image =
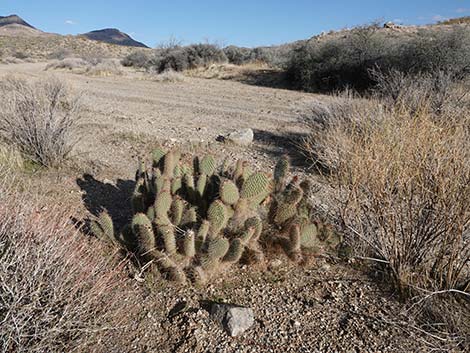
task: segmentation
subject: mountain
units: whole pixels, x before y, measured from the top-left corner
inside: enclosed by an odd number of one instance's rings
[[[117,29],[112,28],[97,30],[86,33],[81,35],[91,40],[100,41],[112,44],[120,45],[125,46],[137,47],[148,48],[146,45],[133,39],[127,34],[122,32]]]
[[[11,15],[7,16],[0,16],[0,35],[7,36],[39,36],[48,35],[48,34],[37,29],[25,21],[17,15]]]
[[[2,27],[10,25],[19,25],[31,28],[32,29],[36,29],[17,15],[11,15],[7,16],[0,16],[0,27]]]

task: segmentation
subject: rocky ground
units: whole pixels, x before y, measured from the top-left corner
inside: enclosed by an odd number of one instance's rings
[[[127,299],[139,308],[128,313],[132,325],[118,331],[98,346],[90,347],[90,351],[109,352],[413,352],[428,351],[433,345],[425,335],[399,323],[403,321],[402,306],[387,289],[381,287],[363,271],[359,263],[342,263],[335,259],[319,259],[303,267],[290,266],[283,258],[275,257],[259,268],[236,268],[204,288],[179,287],[156,278],[150,278],[145,282],[136,281],[134,270],[129,269],[129,285],[135,294]],[[128,216],[128,200],[137,159],[151,151],[157,144],[180,145],[184,151],[207,151],[234,160],[242,157],[262,169],[273,167],[276,157],[284,153],[290,153],[296,162],[296,172],[306,172],[290,145],[306,131],[299,118],[307,112],[310,101],[328,99],[321,96],[286,90],[255,86],[241,82],[192,78],[176,83],[154,82],[143,74],[126,71],[124,75],[112,77],[95,77],[58,71],[53,73],[67,80],[74,90],[83,94],[84,116],[72,164],[60,170],[38,172],[33,178],[36,186],[60,202],[76,204],[77,219],[98,213],[100,208],[107,208],[116,221],[125,222]],[[241,336],[231,338],[211,320],[208,309],[211,302],[224,302],[247,306],[254,310],[255,324]],[[45,70],[46,62],[12,65],[0,65],[0,77],[10,74],[38,77],[51,74]],[[217,141],[219,135],[249,127],[254,130],[254,143],[249,147],[227,145]]]

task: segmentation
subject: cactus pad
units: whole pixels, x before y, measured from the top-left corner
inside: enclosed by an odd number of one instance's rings
[[[239,199],[239,193],[238,188],[235,184],[235,183],[229,180],[224,180],[220,186],[220,188],[219,192],[221,200],[227,205],[233,205],[237,203]]]
[[[300,233],[300,242],[301,246],[307,248],[311,248],[315,247],[319,245],[318,232],[317,226],[312,223],[310,223],[303,226]]]
[[[269,190],[270,181],[266,174],[257,172],[251,175],[243,184],[242,189],[240,194],[241,198],[249,199],[256,198],[265,193]]]
[[[223,259],[224,262],[227,262],[234,263],[239,261],[243,254],[244,249],[244,245],[240,239],[235,239],[231,241],[230,246],[226,254]]]
[[[141,213],[137,213],[133,218],[132,223],[132,229],[136,238],[138,245],[139,250],[142,254],[146,254],[152,251],[155,247],[155,237],[152,228],[151,222],[146,215]]]
[[[210,206],[207,213],[208,219],[211,225],[211,229],[215,234],[219,233],[221,229],[225,227],[228,221],[228,214],[226,206],[219,200],[215,200]]]
[[[159,148],[155,148],[152,152],[152,162],[154,167],[156,167],[160,164],[159,163],[165,155],[167,153],[162,148],[158,147]]]
[[[213,175],[215,171],[216,167],[216,162],[213,156],[211,155],[206,155],[200,160],[199,165],[199,170],[200,174],[203,174],[209,176]]]

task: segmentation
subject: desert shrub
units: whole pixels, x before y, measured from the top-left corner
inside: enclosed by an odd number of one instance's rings
[[[429,72],[413,74],[394,70],[385,73],[379,70],[372,70],[371,75],[376,83],[372,91],[374,97],[378,98],[390,107],[399,106],[403,106],[407,109],[414,112],[419,111],[425,105],[435,114],[458,116],[464,114],[469,107],[467,96],[468,88],[466,82],[456,81],[453,73],[442,71]]]
[[[226,57],[222,50],[215,45],[207,44],[195,44],[187,46],[175,46],[156,49],[147,66],[151,70],[160,73],[169,70],[182,71],[208,65],[214,63],[218,63],[227,61]]]
[[[88,65],[87,61],[81,58],[65,58],[60,60],[56,60],[50,63],[46,66],[46,70],[54,69],[56,70],[61,69],[72,70],[81,69],[87,67]]]
[[[234,46],[228,46],[223,49],[224,53],[225,54],[227,58],[229,63],[233,64],[238,65],[246,64],[252,62],[253,58],[252,57],[252,51],[250,48],[246,48]]]
[[[89,75],[96,76],[103,76],[120,75],[123,73],[121,67],[120,61],[116,59],[101,59],[98,63],[94,64],[87,64],[85,73]]]
[[[437,72],[443,72],[451,76],[453,80],[459,80],[467,77],[470,64],[470,33],[463,27],[453,27],[444,31],[428,29],[405,35],[392,35],[379,30],[379,26],[369,26],[356,28],[341,35],[334,35],[310,40],[293,51],[287,67],[290,79],[298,88],[309,91],[323,91],[340,90],[350,86],[362,92],[374,86],[376,82],[371,72],[375,67],[385,72],[396,70],[404,73],[421,74],[431,74]]]
[[[288,61],[293,45],[283,45],[279,46],[267,47],[247,48],[232,46],[225,47],[223,50],[230,64],[241,65],[252,63],[261,63],[276,67],[283,68]]]
[[[219,167],[213,156],[209,155],[186,162],[178,150],[165,151],[158,147],[153,153],[152,167],[147,169],[144,162],[136,173],[136,186],[131,201],[134,214],[131,223],[120,233],[115,232],[112,220],[106,212],[92,222],[91,229],[97,237],[122,246],[138,255],[147,268],[153,264],[153,269],[160,271],[170,279],[180,282],[191,282],[202,284],[231,265],[239,263],[261,263],[264,258],[264,247],[280,247],[294,262],[306,261],[309,256],[323,253],[327,250],[334,250],[340,242],[340,237],[331,226],[314,219],[314,210],[309,201],[312,187],[308,180],[301,181],[296,177],[291,179],[289,175],[289,160],[285,157],[281,158],[275,167],[273,180],[265,173],[251,171],[246,162],[240,160],[233,166],[224,165]]]
[[[12,76],[2,80],[0,86],[0,138],[9,144],[16,147],[29,158],[38,163],[45,166],[52,166],[60,164],[70,153],[77,139],[77,126],[80,116],[80,107],[77,97],[73,95],[63,82],[55,78],[42,79],[32,82]]]
[[[350,242],[358,255],[370,259],[386,274],[387,282],[392,285],[403,298],[411,300],[425,329],[449,334],[454,338],[465,341],[469,336],[470,309],[468,305],[470,289],[470,123],[468,112],[457,115],[433,111],[431,102],[420,100],[422,107],[410,109],[404,104],[393,106],[379,101],[349,98],[338,98],[321,109],[315,109],[310,123],[313,129],[311,137],[304,141],[303,151],[313,155],[312,159],[327,166],[330,172],[325,178],[336,190],[331,205],[339,224],[343,225]]]
[[[120,75],[123,73],[120,61],[116,59],[89,57],[88,59],[78,58],[66,58],[61,60],[57,60],[50,63],[46,66],[46,70],[58,70],[63,69],[95,76],[101,76]]]
[[[163,72],[152,76],[152,80],[158,82],[172,83],[185,81],[185,77],[182,73],[174,71],[175,70],[167,70]]]
[[[69,49],[64,48],[60,48],[53,51],[48,55],[48,59],[57,60],[63,60],[63,59],[71,57],[73,54]]]
[[[370,69],[377,65],[384,52],[384,47],[391,46],[391,43],[385,44],[386,38],[382,37],[377,26],[355,28],[344,36],[333,35],[331,39],[323,39],[311,40],[293,51],[288,67],[289,77],[299,88],[310,91],[320,91],[353,87],[357,89],[364,89],[370,86],[372,82],[368,73]]]
[[[71,213],[59,205],[45,207],[38,200],[33,201],[31,195],[19,195],[16,188],[7,188],[11,180],[2,174],[0,188],[0,320],[2,329],[0,331],[0,346],[4,352],[43,352],[88,351],[113,331],[123,327],[125,315],[131,304],[122,300],[127,292],[122,284],[124,280],[120,267],[111,265],[105,257],[96,255],[104,248],[96,241],[88,241],[81,236],[69,220]]]
[[[467,26],[454,26],[447,30],[440,30],[436,29],[428,30],[421,30],[407,42],[403,43],[397,53],[396,57],[391,59],[392,65],[403,72],[412,73],[432,73],[440,71],[452,76],[456,80],[460,80],[466,77],[470,72],[470,33]],[[386,67],[381,69],[387,69]]]
[[[358,132],[362,130],[362,124],[380,124],[385,117],[384,107],[372,100],[358,97],[351,91],[346,91],[341,94],[331,97],[324,101],[317,101],[312,103],[308,112],[303,115],[302,119],[310,134],[300,140],[298,144],[299,150],[308,160],[312,168],[318,172],[328,174],[336,172],[339,166],[342,153],[341,149],[343,145],[335,143],[342,132],[337,129],[342,126],[348,126],[354,129]]]
[[[438,25],[451,25],[462,24],[466,24],[470,23],[470,16],[463,16],[465,17],[453,18],[441,21],[438,22]]]
[[[121,60],[121,64],[126,67],[128,67],[143,68],[147,66],[151,58],[150,52],[146,51],[134,51],[125,57]]]
[[[13,57],[17,59],[24,60],[28,58],[29,57],[27,53],[20,51],[14,51],[12,54]]]

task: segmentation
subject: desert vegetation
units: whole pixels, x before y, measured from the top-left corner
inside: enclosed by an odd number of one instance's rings
[[[308,180],[300,181],[296,179],[289,180],[289,160],[284,157],[277,163],[272,181],[265,173],[252,171],[244,161],[240,160],[233,167],[217,165],[213,155],[193,159],[194,170],[191,165],[180,162],[181,154],[176,150],[167,152],[159,148],[152,152],[152,172],[146,171],[144,162],[136,173],[136,186],[131,201],[134,214],[131,223],[119,233],[115,232],[112,220],[107,213],[102,213],[92,224],[92,231],[98,237],[137,253],[146,265],[155,263],[154,268],[163,272],[169,279],[179,282],[189,281],[198,284],[205,284],[210,278],[232,264],[240,262],[250,264],[262,263],[264,258],[263,248],[279,246],[295,262],[307,261],[308,255],[317,255],[326,250],[334,251],[339,244],[341,239],[331,226],[320,221],[312,221],[313,211],[309,202],[312,186]]]
[[[208,65],[214,63],[222,63],[227,61],[225,54],[218,46],[211,44],[195,44],[186,46],[174,45],[164,46],[156,49],[151,53],[146,53],[142,51],[138,51],[130,54],[121,61],[124,66],[142,68],[159,73],[170,70],[177,71],[182,71]]]
[[[60,80],[52,77],[42,81],[31,82],[17,77],[12,76],[2,81],[0,88],[1,92],[0,135],[4,143],[14,146],[25,155],[36,163],[46,166],[57,166],[69,155],[77,138],[76,131],[80,116],[80,110],[79,97],[70,93],[66,85]]]
[[[308,349],[325,335],[327,341],[347,337],[340,345],[322,346],[319,350],[345,349],[353,336],[356,347],[384,351],[382,327],[400,327],[398,337],[413,347],[466,352],[470,346],[470,103],[469,95],[470,35],[462,20],[458,24],[396,31],[375,24],[340,31],[277,47],[245,48],[207,44],[182,45],[176,42],[153,49],[124,50],[112,60],[108,52],[79,50],[71,45],[63,49],[47,48],[49,62],[28,73],[39,77],[4,76],[0,82],[0,343],[5,352],[108,351],[110,346],[129,350],[201,349],[218,335],[207,329],[201,301],[221,303],[232,297],[255,307],[260,318],[254,336],[231,342],[251,347],[271,327],[280,328],[268,310],[284,310],[286,338],[274,337],[275,345],[300,338],[293,349]],[[268,74],[286,73],[292,90],[282,90],[225,81],[200,79],[223,65],[231,69],[240,67]],[[238,129],[250,126],[253,141],[240,145],[227,143],[223,124]],[[340,313],[325,327],[318,311]],[[275,346],[255,346],[263,352]],[[32,165],[41,167],[39,172],[27,170]],[[387,312],[395,304],[400,311]],[[241,350],[235,344],[226,351]],[[369,298],[380,298],[371,305]]]
[[[9,171],[2,167],[1,173],[0,200],[0,318],[2,325],[0,336],[0,345],[5,352],[30,352],[87,350],[109,332],[124,324],[124,308],[122,300],[125,291],[123,285],[122,266],[111,262],[98,241],[85,239],[70,222],[71,210],[59,205],[45,205],[44,200],[36,195],[21,194],[19,182]]]
[[[468,345],[468,299],[470,287],[470,199],[470,157],[468,108],[469,102],[461,83],[457,84],[442,72],[437,76],[429,74],[407,75],[397,71],[387,76],[375,76],[379,83],[373,96],[366,99],[353,95],[350,91],[335,97],[327,104],[314,106],[304,120],[312,132],[300,145],[301,150],[311,159],[314,168],[324,175],[326,181],[335,188],[335,207],[334,216],[342,226],[350,244],[358,255],[371,261],[371,265],[381,268],[401,297],[410,301],[410,311],[415,314],[428,330]]]
[[[294,50],[287,68],[292,82],[298,88],[309,91],[331,91],[344,89],[348,87],[357,90],[363,91],[373,87],[376,81],[370,71],[379,70],[386,73],[392,71],[410,74],[423,74],[446,73],[456,80],[460,80],[468,75],[470,43],[470,36],[467,27],[456,26],[442,30],[434,27],[403,34],[392,34],[385,32],[376,25],[355,28],[343,35],[335,35],[309,40],[305,44]]]

